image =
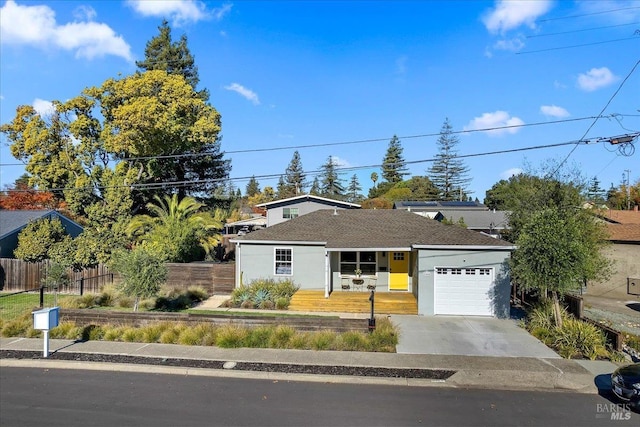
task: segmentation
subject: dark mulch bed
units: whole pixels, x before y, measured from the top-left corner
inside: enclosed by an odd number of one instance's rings
[[[456,371],[447,370],[423,369],[383,368],[372,367],[342,366],[302,365],[267,363],[259,363],[237,362],[231,370],[311,374],[338,375],[373,377],[406,378],[444,380],[453,375]],[[144,357],[124,355],[95,354],[63,352],[52,352],[47,359],[54,360],[93,362],[102,362],[167,366],[218,369],[223,369],[226,361]],[[44,359],[42,352],[30,351],[0,350],[0,358],[7,359]]]

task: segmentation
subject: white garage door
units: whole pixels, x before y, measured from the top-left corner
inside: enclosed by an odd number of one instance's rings
[[[434,286],[435,290],[434,301],[435,314],[458,315],[472,315],[493,316],[493,284],[494,272],[492,268],[435,268]]]

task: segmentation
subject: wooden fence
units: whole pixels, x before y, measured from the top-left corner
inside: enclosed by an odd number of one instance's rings
[[[166,284],[173,287],[186,287],[194,285],[205,287],[210,294],[219,293],[230,293],[235,286],[235,263],[191,263],[187,264],[167,263],[168,275]],[[0,258],[0,291],[7,292],[16,292],[40,288],[46,275],[47,262],[31,263],[16,259]],[[118,274],[114,274],[104,265],[98,265],[97,267],[85,269],[78,272],[69,269],[70,285],[59,291],[73,294],[90,293],[99,293],[105,285],[119,282]]]

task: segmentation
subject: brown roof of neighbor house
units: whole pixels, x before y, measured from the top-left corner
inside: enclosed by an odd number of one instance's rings
[[[506,249],[514,247],[511,243],[454,225],[446,225],[434,220],[403,210],[379,210],[363,209],[343,210],[324,209],[309,213],[288,221],[248,234],[237,239],[238,242],[309,242],[326,243],[326,248],[408,248],[415,245],[502,247]]]
[[[640,243],[640,224],[607,224],[607,231],[609,232],[610,238],[609,240],[616,242]]]
[[[602,217],[611,222],[622,224],[640,224],[640,211],[636,210],[619,210],[609,209],[602,212]]]

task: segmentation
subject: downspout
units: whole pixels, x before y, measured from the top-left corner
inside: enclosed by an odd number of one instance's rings
[[[329,292],[330,278],[329,280],[330,270],[329,253],[325,248],[325,298],[329,298]]]
[[[235,276],[235,284],[234,288],[237,288],[239,286],[242,276],[241,252],[240,249],[241,245],[240,242],[236,242],[235,253],[236,267]]]

